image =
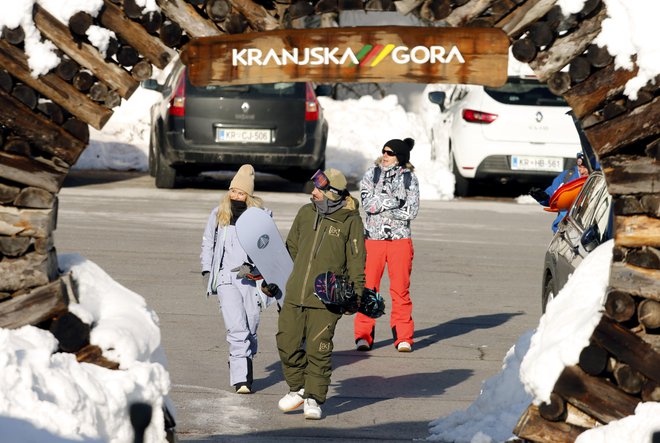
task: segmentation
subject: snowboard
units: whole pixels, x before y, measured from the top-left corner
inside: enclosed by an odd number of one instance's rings
[[[281,294],[276,303],[281,307],[285,294],[286,284],[293,267],[293,263],[280,233],[272,217],[266,211],[251,206],[237,220],[235,226],[239,242],[267,283],[274,283],[281,289]]]

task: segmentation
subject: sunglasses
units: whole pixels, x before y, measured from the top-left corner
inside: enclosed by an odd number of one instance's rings
[[[333,193],[341,196],[344,192],[331,186],[330,185],[330,181],[326,174],[322,170],[317,170],[317,172],[310,178],[316,188],[322,191],[329,191]]]
[[[381,154],[392,157],[396,156],[396,155],[393,151],[389,150],[387,150],[383,148],[381,152],[383,153]]]

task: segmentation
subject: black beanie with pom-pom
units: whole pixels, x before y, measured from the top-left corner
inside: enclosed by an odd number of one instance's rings
[[[410,159],[410,152],[413,148],[415,141],[411,138],[405,138],[404,140],[394,139],[390,140],[384,144],[383,148],[388,147],[394,152],[397,158],[399,165],[405,167]]]

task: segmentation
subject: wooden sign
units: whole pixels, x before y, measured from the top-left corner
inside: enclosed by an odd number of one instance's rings
[[[209,37],[194,39],[183,48],[181,59],[188,66],[189,80],[195,85],[249,84],[300,81],[329,82],[400,82],[478,84],[496,87],[506,83],[507,75],[509,39],[502,30],[494,28],[387,27],[369,27],[281,30]]]

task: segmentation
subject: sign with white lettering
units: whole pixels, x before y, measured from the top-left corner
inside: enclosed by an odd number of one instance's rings
[[[298,81],[333,82],[402,82],[479,84],[496,87],[504,84],[507,77],[509,39],[502,30],[494,28],[387,27],[328,28],[316,29],[282,30],[198,38],[188,43],[181,53],[182,60],[188,67],[189,80],[195,85],[249,84]]]

